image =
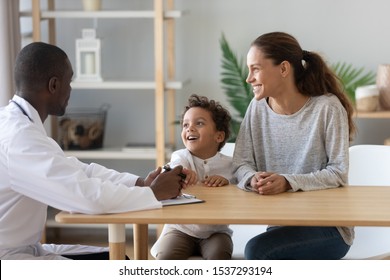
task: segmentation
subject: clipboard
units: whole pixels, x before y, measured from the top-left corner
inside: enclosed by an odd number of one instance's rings
[[[188,194],[183,193],[175,198],[171,199],[163,200],[161,202],[163,206],[164,206],[180,205],[185,204],[201,203],[205,202],[204,200],[196,198],[195,196]]]

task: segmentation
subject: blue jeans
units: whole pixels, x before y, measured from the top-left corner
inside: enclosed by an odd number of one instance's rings
[[[350,247],[344,241],[336,227],[310,227],[288,226],[269,227],[266,232],[256,236],[248,241],[245,248],[245,258],[249,260],[331,260],[340,259],[346,255]]]

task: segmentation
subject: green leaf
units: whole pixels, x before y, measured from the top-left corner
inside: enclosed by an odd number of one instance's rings
[[[330,66],[335,73],[340,79],[348,96],[353,103],[355,103],[355,91],[357,87],[373,84],[375,84],[376,74],[372,71],[364,72],[364,67],[359,68],[355,68],[352,64],[348,64],[344,62],[338,62]]]
[[[237,111],[238,116],[232,116],[233,118],[231,126],[232,128],[232,135],[231,140],[234,140],[238,132],[240,124],[248,106],[253,97],[250,85],[246,81],[248,74],[248,70],[244,62],[243,58],[238,58],[229,45],[223,33],[220,40],[220,47],[222,52],[221,67],[222,67],[221,76],[222,89],[223,89],[231,106]]]

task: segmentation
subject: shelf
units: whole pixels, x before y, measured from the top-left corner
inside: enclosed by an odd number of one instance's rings
[[[139,90],[145,89],[154,90],[156,87],[156,83],[153,81],[147,82],[149,81],[137,81],[133,82],[127,81],[111,81],[95,82],[77,81],[77,80],[73,82],[72,81],[71,85],[73,89],[141,89]],[[172,89],[177,90],[183,88],[185,84],[189,83],[188,79],[187,81],[182,82],[176,81],[169,81],[164,84],[166,89]]]
[[[163,165],[166,161],[166,155],[165,146],[168,142],[172,147],[175,143],[176,139],[174,123],[175,117],[175,91],[184,87],[185,82],[175,81],[175,50],[174,46],[175,38],[174,26],[176,18],[179,18],[190,12],[186,11],[175,10],[174,4],[174,0],[154,0],[153,9],[139,10],[110,10],[88,11],[84,10],[80,7],[76,7],[68,9],[56,9],[55,0],[47,0],[45,9],[41,9],[41,4],[42,0],[31,0],[32,6],[31,11],[23,11],[19,13],[20,17],[31,17],[33,28],[33,41],[41,41],[42,37],[42,28],[41,24],[42,20],[47,20],[47,32],[48,42],[52,44],[56,44],[56,19],[65,19],[150,19],[154,22],[152,32],[154,36],[154,78],[147,81],[113,81],[91,82],[76,79],[71,85],[74,89],[81,89],[104,90],[111,89],[134,90],[154,90],[155,109],[155,138],[156,150],[151,151],[140,155],[136,153],[124,153],[118,149],[115,151],[104,151],[96,152],[88,151],[68,152],[82,158],[92,158],[139,159],[150,159],[155,160],[157,166]],[[54,135],[57,128],[55,122],[53,122],[52,129]],[[168,129],[165,128],[168,123]],[[165,137],[167,131],[168,137]]]
[[[125,148],[107,148],[91,150],[68,150],[64,151],[67,156],[73,156],[79,159],[117,159],[130,160],[134,159],[149,160],[155,160],[157,155],[156,148]],[[166,158],[170,158],[170,154],[172,153],[172,149],[166,148],[165,150],[166,154]]]
[[[57,11],[47,11],[41,10],[41,19],[48,19],[65,18],[69,19],[74,18],[81,18],[79,19],[88,18],[149,18],[153,19],[155,16],[155,11],[109,11]],[[173,18],[179,18],[188,12],[174,10],[172,11],[164,11],[164,19]],[[20,13],[20,16],[25,17],[31,17],[32,13],[29,11],[24,11]]]
[[[359,119],[390,119],[390,111],[377,111],[373,112],[356,112],[353,116]]]

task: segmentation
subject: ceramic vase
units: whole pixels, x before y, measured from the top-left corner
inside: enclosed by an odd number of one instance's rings
[[[355,92],[356,105],[356,109],[359,111],[368,112],[376,111],[378,107],[379,101],[379,93],[378,89],[376,85],[370,85],[366,86],[362,86],[357,88]]]
[[[85,11],[96,11],[101,9],[101,0],[83,0],[83,7]]]

